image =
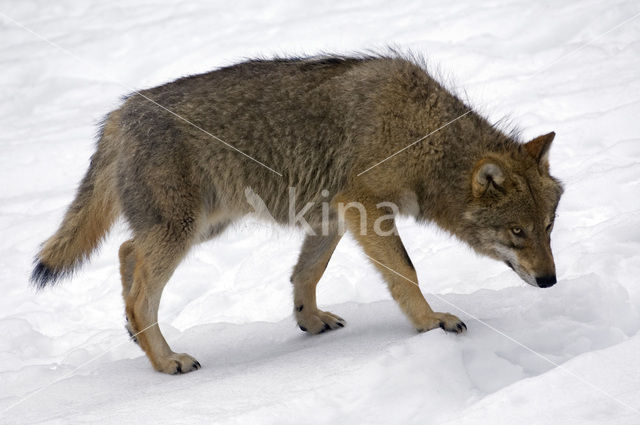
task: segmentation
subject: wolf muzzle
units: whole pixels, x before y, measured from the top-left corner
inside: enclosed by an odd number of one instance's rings
[[[556,275],[552,275],[550,276],[536,277],[536,284],[541,288],[545,288],[550,287],[557,283]]]

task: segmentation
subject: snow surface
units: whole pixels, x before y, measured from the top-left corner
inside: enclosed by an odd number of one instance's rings
[[[203,423],[556,424],[640,424],[640,124],[640,18],[623,23],[640,12],[637,0],[540,2],[522,0],[394,3],[381,0],[345,2],[229,2],[30,0],[0,2],[0,264],[0,423]],[[551,154],[552,170],[567,185],[552,239],[560,282],[546,291],[528,286],[502,264],[473,255],[469,249],[433,228],[403,220],[399,227],[432,307],[459,315],[470,328],[462,337],[437,331],[417,335],[392,301],[382,280],[351,239],[342,240],[319,286],[319,303],[348,320],[346,329],[313,337],[300,333],[291,316],[291,289],[288,279],[302,235],[247,220],[215,241],[199,246],[179,268],[163,295],[160,324],[173,349],[191,353],[205,366],[199,371],[178,377],[155,373],[137,346],[126,340],[116,252],[128,232],[121,222],[93,261],[70,281],[38,294],[26,283],[38,245],[55,230],[93,151],[95,124],[130,91],[261,55],[356,51],[390,45],[419,52],[493,121],[507,115],[530,137],[553,130],[558,134]],[[62,51],[15,24],[13,19],[68,51]]]

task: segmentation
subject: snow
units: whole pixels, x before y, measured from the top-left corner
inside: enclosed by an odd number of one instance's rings
[[[640,424],[640,125],[640,19],[637,1],[568,1],[548,3],[523,1],[397,3],[384,1],[239,3],[159,0],[105,2],[69,0],[0,1],[0,230],[0,423],[243,423],[516,424]],[[468,334],[457,336],[438,331],[416,334],[391,299],[381,278],[351,239],[342,240],[319,286],[319,303],[349,321],[346,328],[314,337],[299,332],[292,318],[289,276],[303,236],[253,221],[241,222],[218,239],[194,249],[166,287],[159,322],[172,348],[192,354],[204,365],[201,371],[176,377],[155,373],[138,347],[126,340],[116,252],[129,231],[119,222],[99,254],[70,281],[37,294],[27,283],[33,256],[41,242],[55,230],[93,151],[96,123],[128,92],[259,55],[360,51],[389,45],[422,53],[438,73],[494,121],[507,115],[529,138],[552,130],[558,133],[551,154],[552,170],[566,185],[552,239],[560,283],[546,291],[529,287],[504,265],[473,255],[470,250],[433,227],[402,221],[399,228],[433,309],[455,313],[469,325]]]

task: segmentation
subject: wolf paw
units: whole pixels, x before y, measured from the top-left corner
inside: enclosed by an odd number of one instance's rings
[[[329,312],[325,312],[320,310],[310,311],[305,311],[302,309],[296,308],[296,317],[299,328],[303,331],[312,334],[319,334],[331,330],[338,329],[344,327],[346,323],[345,320],[336,315]]]
[[[161,372],[174,375],[179,374],[187,373],[201,368],[201,364],[194,358],[188,354],[180,353],[174,353],[164,358],[163,358],[155,365],[155,369]]]
[[[418,332],[425,332],[438,327],[448,332],[461,333],[467,330],[467,326],[459,318],[454,315],[447,313],[433,313],[428,319],[424,325],[417,328]]]

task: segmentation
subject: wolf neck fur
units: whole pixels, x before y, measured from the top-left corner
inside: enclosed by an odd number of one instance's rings
[[[479,161],[488,156],[500,156],[511,153],[517,155],[519,143],[505,134],[475,112],[471,113],[432,136],[440,140],[432,142],[442,147],[442,157],[422,162],[420,169],[421,178],[416,179],[413,186],[418,198],[420,206],[419,220],[432,221],[452,234],[460,237],[463,232],[463,214],[472,200],[471,181],[473,169]]]

